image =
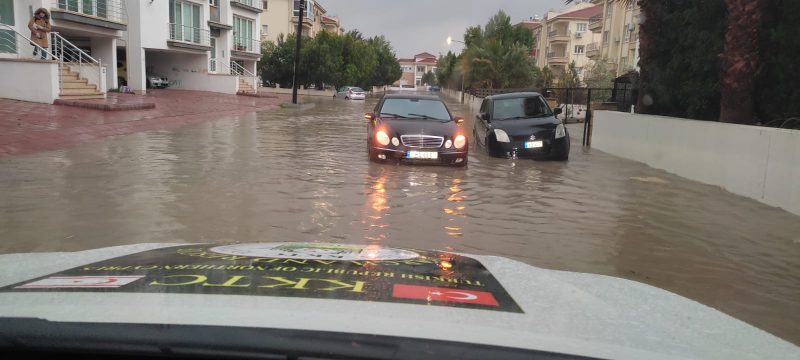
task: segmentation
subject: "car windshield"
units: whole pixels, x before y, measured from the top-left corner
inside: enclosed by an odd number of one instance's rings
[[[523,97],[494,100],[494,105],[492,119],[497,120],[509,120],[552,116],[552,112],[541,97],[536,96],[534,97]]]
[[[354,87],[349,89],[352,91],[355,92],[364,92],[364,90],[358,87]]]
[[[440,120],[451,120],[450,115],[444,103],[440,100],[401,98],[391,98],[385,100],[380,111],[380,115],[389,117],[393,117]]]

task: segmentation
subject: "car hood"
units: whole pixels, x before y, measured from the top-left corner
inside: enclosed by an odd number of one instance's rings
[[[400,135],[417,134],[437,136],[449,137],[453,137],[459,125],[452,121],[443,122],[445,121],[415,119],[390,119],[382,118],[379,123],[391,129],[395,134]]]
[[[498,120],[491,123],[493,128],[503,130],[511,136],[530,134],[536,130],[549,129],[553,129],[561,122],[553,117],[547,117],[543,118],[520,119],[514,120]]]
[[[606,276],[539,269],[507,258],[368,246],[312,243],[261,243],[220,246],[199,244],[141,244],[67,253],[0,254],[0,318],[34,318],[60,322],[196,325],[307,330],[454,341],[606,358],[631,359],[735,358],[739,359],[800,358],[800,348],[716,310],[658,288],[631,281]]]

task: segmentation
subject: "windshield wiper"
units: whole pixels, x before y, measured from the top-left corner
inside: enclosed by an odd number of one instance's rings
[[[383,116],[387,116],[397,118],[409,118],[408,116],[398,115],[400,114],[386,113],[382,113],[379,115]]]
[[[540,114],[542,115],[530,116],[518,116],[500,119],[498,120],[510,120],[523,119],[538,118],[550,116],[552,115],[544,114]]]
[[[411,117],[424,119],[427,120],[431,119],[434,120],[446,120],[432,117],[427,115],[409,113],[408,115]]]

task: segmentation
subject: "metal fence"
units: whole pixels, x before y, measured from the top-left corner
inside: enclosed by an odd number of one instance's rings
[[[261,49],[261,41],[251,38],[244,37],[234,36],[234,44],[233,51],[240,51],[254,53],[260,53]]]
[[[51,0],[52,7],[60,9],[69,12],[92,16],[123,24],[127,24],[127,13],[124,0]]]
[[[259,9],[262,9],[262,4],[264,3],[260,0],[231,0],[232,3],[237,3],[245,5],[251,7]]]
[[[184,42],[210,47],[210,34],[209,30],[200,28],[182,25],[174,23],[169,23],[169,40]]]

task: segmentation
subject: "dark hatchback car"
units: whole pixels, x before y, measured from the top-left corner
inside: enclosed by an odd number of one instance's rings
[[[464,166],[468,160],[468,146],[467,131],[463,128],[464,118],[454,117],[441,99],[435,96],[388,94],[377,103],[373,113],[368,113],[364,115],[368,123],[368,148],[369,158],[373,161],[385,161],[390,160],[407,162]]]
[[[568,160],[570,147],[569,135],[566,128],[556,116],[560,113],[561,109],[552,110],[540,93],[530,92],[489,96],[484,99],[476,119],[473,134],[478,144],[486,148],[490,155],[500,157],[525,157],[537,159],[551,159],[564,161]]]

